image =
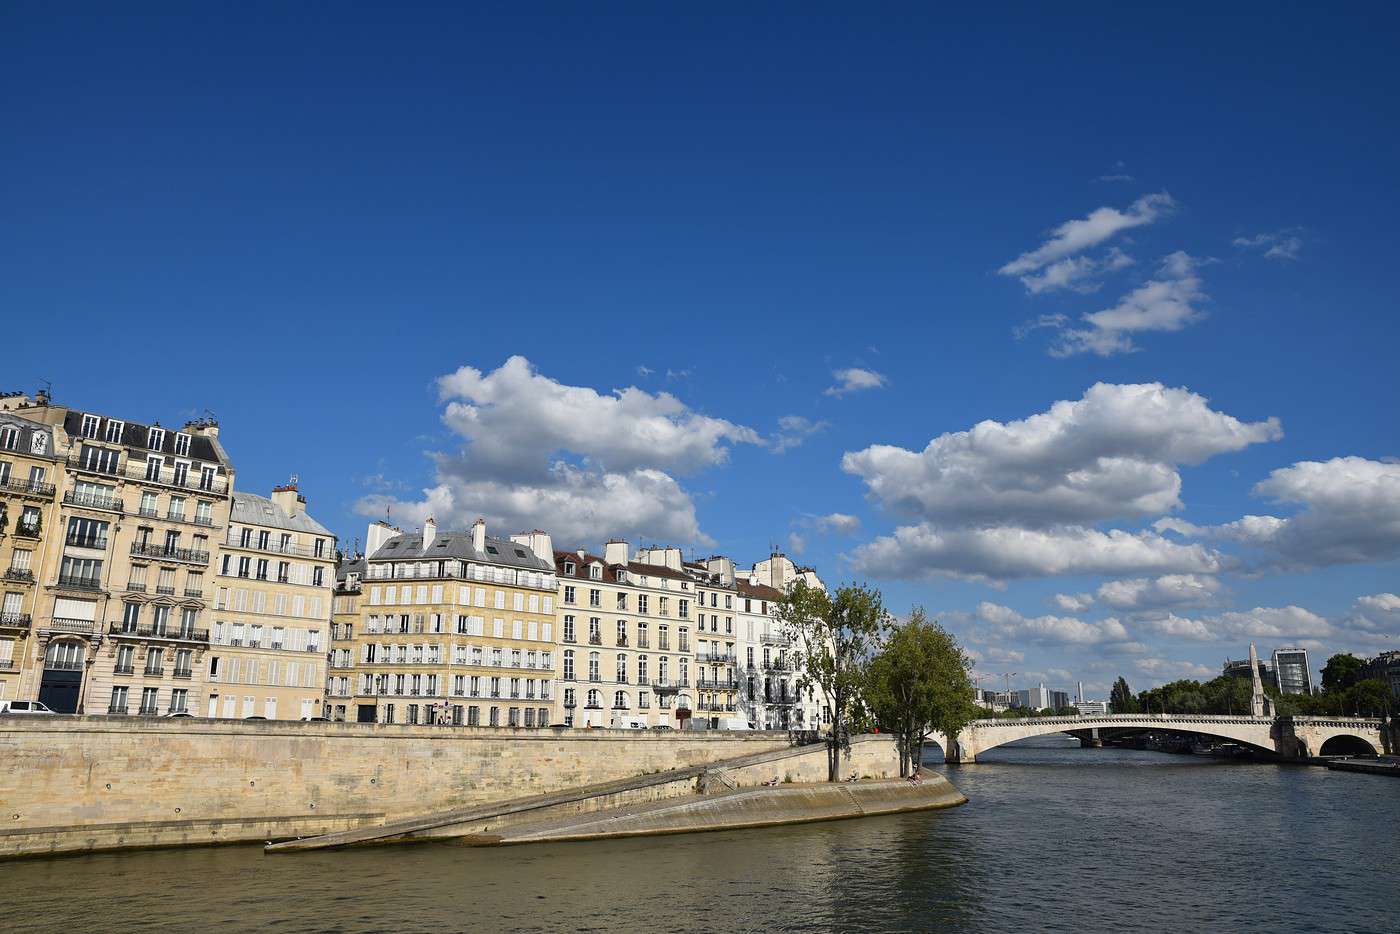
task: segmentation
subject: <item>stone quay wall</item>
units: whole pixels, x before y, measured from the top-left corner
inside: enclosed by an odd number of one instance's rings
[[[516,797],[537,794],[789,748],[787,733],[697,732],[469,728],[310,722],[8,717],[0,721],[0,857],[136,847],[257,841],[321,834]]]

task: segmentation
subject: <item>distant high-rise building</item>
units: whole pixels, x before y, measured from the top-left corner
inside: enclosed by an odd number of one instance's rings
[[[1313,684],[1307,651],[1301,648],[1284,648],[1273,651],[1272,664],[1276,684],[1281,694],[1313,694]]]
[[[1013,693],[1015,707],[1039,710],[1053,706],[1051,692],[1042,684],[1035,688],[1017,691]]]

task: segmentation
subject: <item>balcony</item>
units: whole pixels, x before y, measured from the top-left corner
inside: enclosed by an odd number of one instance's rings
[[[329,539],[321,539],[324,543],[318,554],[314,544],[281,543],[270,540],[264,543],[250,538],[245,542],[240,535],[229,534],[224,537],[224,546],[273,554],[334,560],[334,549]],[[421,576],[413,579],[438,578],[435,574]],[[386,580],[394,580],[406,578],[386,578]],[[444,577],[451,577],[454,575],[444,575]]]
[[[46,622],[39,625],[41,629],[46,630],[89,635],[98,633],[98,624],[93,621],[67,618],[59,618],[55,617]]]
[[[26,613],[0,613],[0,628],[19,629],[28,630],[32,622],[32,618],[30,614]]]
[[[763,669],[767,671],[783,672],[791,670],[791,665],[785,660],[781,659],[777,659],[763,663]]]
[[[192,678],[192,669],[186,668],[176,668],[171,675],[177,679],[188,680]]]
[[[628,640],[627,636],[623,635],[619,635],[617,639],[616,646],[619,647],[628,647]]]
[[[115,675],[125,675],[129,676],[134,674],[134,668],[131,664],[123,665],[120,664],[115,666],[113,671]]]
[[[133,638],[152,638],[205,643],[209,642],[209,630],[199,629],[174,625],[167,626],[152,624],[132,626],[124,623],[114,622],[109,625],[108,632],[112,635]],[[236,644],[232,639],[231,644]]]
[[[602,710],[603,708],[600,703],[589,703],[585,705],[585,709],[590,710]]]
[[[128,714],[128,708],[126,704],[119,704],[113,703],[109,705],[107,713],[110,715],[119,715],[124,716]]]
[[[82,508],[112,512],[118,515],[124,515],[124,505],[121,499],[113,495],[106,496],[70,491],[63,495],[63,504]]]
[[[565,634],[562,639],[563,643],[568,644],[577,644],[577,640],[575,636],[571,634]]]
[[[34,580],[33,570],[11,567],[4,572],[4,580],[9,581],[32,584]]]
[[[737,681],[727,681],[707,680],[701,679],[696,682],[696,688],[700,690],[723,691],[736,691],[740,687]]]
[[[140,593],[145,593],[147,590],[147,585],[143,582],[139,582],[133,581],[128,583],[126,590],[129,592]]]
[[[21,538],[38,539],[41,535],[41,527],[36,524],[24,524],[22,521],[16,525],[13,535]]]
[[[154,706],[141,706],[138,711],[139,716],[155,717],[159,715],[158,708]]]
[[[736,661],[735,656],[731,654],[719,653],[707,653],[697,654],[696,658],[697,662],[709,664],[733,665]]]
[[[791,695],[785,694],[779,694],[777,695],[765,695],[764,699],[764,703],[768,705],[779,706],[790,706],[796,702],[796,698]]]
[[[118,459],[114,458],[111,463],[105,463],[95,458],[84,458],[78,454],[68,456],[67,463],[69,468],[74,472],[95,474],[106,476],[119,476],[121,472]]]
[[[17,478],[0,481],[0,492],[10,493],[25,498],[48,500],[52,498],[56,490],[56,486],[52,484],[33,482]]]
[[[134,557],[142,557],[204,565],[208,564],[210,554],[206,551],[171,547],[147,542],[138,541],[132,544],[130,554]]]
[[[108,538],[104,536],[92,536],[68,535],[65,539],[66,546],[97,550],[106,550],[109,542]]]
[[[174,596],[177,590],[172,586],[167,586],[157,585],[154,591],[159,595]]]
[[[184,591],[184,596],[188,598],[197,599],[202,599],[204,595],[204,590],[197,588],[187,588]]]
[[[636,642],[636,647],[639,649],[649,649],[649,640],[644,636],[639,636]]]
[[[201,490],[218,496],[227,493],[227,480],[216,475],[206,483],[198,472],[190,471],[181,476],[172,465],[154,468],[144,463],[133,463],[128,460],[124,470],[112,471],[118,474],[124,475],[126,479],[146,483],[191,490]]]
[[[787,645],[791,642],[785,634],[779,633],[777,634],[763,634],[760,638],[760,642],[764,644],[775,645]]]
[[[18,660],[13,658],[6,658],[4,659],[0,659],[0,671],[8,672],[17,670],[18,664]]]
[[[588,641],[590,645],[594,645],[601,646],[602,644],[601,634],[594,633],[589,635],[589,639]]]
[[[688,678],[676,681],[672,681],[668,679],[657,679],[650,682],[650,686],[652,690],[658,693],[670,693],[689,688]]]
[[[97,592],[103,589],[100,579],[92,577],[60,575],[58,579],[58,587],[66,589]]]

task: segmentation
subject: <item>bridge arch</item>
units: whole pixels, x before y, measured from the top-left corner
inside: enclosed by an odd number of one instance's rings
[[[1087,731],[1094,729],[1134,729],[1197,734],[1242,744],[1268,751],[1274,751],[1273,718],[1160,715],[1104,715],[1090,716],[1054,717],[975,721],[967,726],[949,743],[939,736],[938,741],[946,751],[948,762],[975,762],[978,754],[1019,740],[1039,736]]]
[[[1324,741],[1316,754],[1320,756],[1355,756],[1376,755],[1378,750],[1363,738],[1350,734],[1337,734]]]

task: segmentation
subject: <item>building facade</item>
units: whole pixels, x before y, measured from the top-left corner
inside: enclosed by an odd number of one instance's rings
[[[753,726],[758,729],[819,730],[831,723],[830,705],[818,686],[800,688],[802,673],[791,641],[781,625],[774,617],[777,604],[798,581],[822,590],[826,587],[814,569],[797,565],[779,551],[749,567],[736,569],[737,585],[743,641],[739,645],[742,669],[742,703],[748,707]],[[750,623],[755,636],[749,637]]]
[[[1276,649],[1272,654],[1272,667],[1276,686],[1282,695],[1299,694],[1310,695],[1314,693],[1314,688],[1307,650],[1293,647]]]
[[[0,569],[4,569],[0,584],[0,700],[32,699],[37,691],[37,657],[31,646],[38,599],[37,576],[46,565],[48,549],[62,534],[58,518],[58,489],[62,479],[62,465],[52,428],[0,408]],[[16,395],[7,395],[0,403],[20,398]]]
[[[365,573],[366,561],[361,553],[343,559],[336,570],[330,629],[330,647],[326,688],[326,717],[336,721],[343,721],[355,715],[352,705],[355,668],[355,636],[360,624],[361,581]]]
[[[562,724],[581,728],[600,727],[635,728],[682,725],[687,712],[693,712],[695,658],[691,629],[695,594],[693,577],[683,568],[679,549],[650,549],[632,558],[627,541],[608,541],[601,556],[584,551],[554,553],[558,580],[558,627],[560,655],[558,718]]]
[[[555,703],[555,604],[557,584],[550,535],[537,531],[504,539],[487,536],[485,520],[478,520],[468,532],[439,532],[430,518],[420,533],[405,533],[379,522],[369,527],[363,574],[359,577],[358,620],[336,613],[337,638],[332,641],[337,689],[330,699],[334,709],[344,705],[347,718],[362,722],[538,727],[550,725]],[[342,596],[351,594],[349,574],[335,585]],[[349,698],[338,693],[341,677],[350,677]],[[347,648],[352,667],[342,667]]]
[[[62,465],[55,537],[36,576],[32,642],[27,655],[35,671],[20,687],[58,712],[148,714],[198,713],[198,670],[208,643],[208,573],[217,537],[227,522],[233,468],[218,439],[218,424],[208,421],[186,423],[180,430],[61,407],[42,394],[34,399],[7,400],[13,413],[51,427]]]
[[[306,512],[306,501],[294,484],[275,488],[270,498],[242,492],[232,493],[227,530],[220,539],[213,583],[213,605],[207,664],[203,666],[203,710],[206,716],[224,718],[307,719],[324,716],[329,628],[336,571],[336,537]]]

